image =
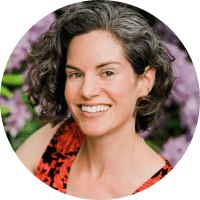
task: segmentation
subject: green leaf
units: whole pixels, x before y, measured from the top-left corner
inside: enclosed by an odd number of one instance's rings
[[[7,68],[10,64],[11,58],[10,56],[7,62],[5,70],[6,68],[7,70]]]
[[[12,98],[13,96],[12,92],[6,87],[2,85],[1,88],[1,95],[2,95],[7,98]]]
[[[10,141],[11,145],[15,152],[18,149],[26,139],[40,128],[41,128],[41,125],[39,121],[37,120],[29,120],[31,121],[27,121],[23,129],[24,130],[20,130],[15,138],[11,138]]]
[[[37,131],[40,127],[40,122],[36,120],[30,120],[32,121],[27,121],[25,125],[23,130],[19,132],[20,136],[21,136],[25,139],[27,138],[32,134]]]
[[[24,82],[24,77],[23,75],[11,74],[4,74],[3,76],[2,83],[9,86],[18,86],[23,84]]]
[[[28,103],[28,99],[26,94],[25,94],[22,89],[21,87],[18,91],[20,92],[21,98],[24,104],[27,104]]]
[[[145,143],[155,151],[158,153],[161,152],[161,148],[160,148],[154,144],[149,140],[145,140]]]
[[[15,69],[15,67],[12,71],[12,74],[21,74],[27,69],[27,65],[26,67],[25,63],[22,62],[20,66],[18,67],[20,68]]]
[[[10,109],[6,106],[4,106],[0,105],[0,108],[2,117],[3,117],[7,116],[10,112]]]
[[[30,113],[34,116],[37,116],[37,114],[34,108],[32,108],[32,107],[29,103],[27,96],[23,91],[21,87],[18,91],[20,92],[21,98],[21,99],[24,104],[28,109]]]

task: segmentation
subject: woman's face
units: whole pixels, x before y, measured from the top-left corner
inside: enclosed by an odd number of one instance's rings
[[[125,57],[123,49],[121,45],[117,40],[113,38],[111,34],[104,31],[93,31],[89,33],[77,36],[71,41],[68,49],[66,70],[67,78],[65,88],[65,97],[71,113],[73,117],[83,132],[87,135],[94,136],[98,136],[120,130],[124,130],[123,128],[131,128],[135,127],[135,120],[133,115],[135,108],[136,101],[140,96],[140,81],[136,77],[130,64]]]

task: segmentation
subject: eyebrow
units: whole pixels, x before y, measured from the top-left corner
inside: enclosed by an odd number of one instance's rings
[[[102,63],[96,66],[96,69],[98,69],[111,64],[117,64],[121,65],[121,63],[112,61],[107,61],[109,62]],[[81,71],[79,68],[69,64],[66,64],[66,68],[68,68]]]

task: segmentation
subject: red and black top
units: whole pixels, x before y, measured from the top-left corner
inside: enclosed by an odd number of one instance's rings
[[[76,122],[66,123],[61,126],[57,131],[50,142],[43,155],[39,163],[37,168],[36,177],[51,187],[63,193],[66,193],[67,187],[68,179],[70,168],[81,146],[86,139],[86,135],[83,134],[80,129]],[[161,169],[146,182],[133,193],[134,194],[139,192],[149,187],[157,182],[170,172],[172,168],[168,161],[164,158],[163,158],[166,162],[165,166]]]

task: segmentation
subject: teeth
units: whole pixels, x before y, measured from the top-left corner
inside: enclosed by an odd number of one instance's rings
[[[108,109],[109,109],[110,106],[91,106],[93,107],[87,106],[82,106],[82,111],[85,112],[94,113],[98,112],[102,112]]]
[[[93,113],[96,112],[96,107],[94,106],[93,105],[92,110]]]
[[[97,106],[96,110],[98,113],[101,109],[100,106]]]
[[[88,106],[87,108],[87,112],[92,112],[92,108]]]

